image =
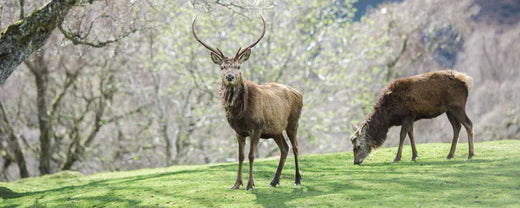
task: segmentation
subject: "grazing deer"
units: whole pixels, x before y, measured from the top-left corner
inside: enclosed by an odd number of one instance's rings
[[[260,85],[248,80],[244,79],[240,70],[240,65],[248,60],[251,53],[251,49],[263,38],[266,29],[265,20],[261,16],[263,23],[263,31],[259,39],[243,49],[238,49],[234,57],[226,57],[218,48],[214,49],[200,40],[196,34],[195,29],[196,16],[192,24],[192,33],[194,37],[198,42],[211,51],[211,60],[216,64],[220,66],[221,72],[221,81],[220,92],[221,102],[226,113],[226,117],[229,124],[235,132],[238,142],[239,152],[238,156],[239,160],[238,171],[236,182],[231,189],[238,189],[242,184],[242,170],[244,155],[245,138],[250,136],[249,167],[249,178],[246,190],[252,190],[254,185],[253,174],[253,163],[255,156],[255,151],[260,138],[267,139],[272,137],[280,149],[281,153],[279,164],[273,180],[271,181],[270,186],[274,187],[279,184],[280,176],[283,167],[287,156],[289,147],[282,133],[285,129],[292,145],[295,158],[295,165],[296,171],[295,184],[300,185],[301,176],[299,172],[298,157],[297,129],[302,107],[302,95],[296,90],[283,84],[271,83]]]
[[[354,154],[354,164],[361,165],[363,161],[369,154],[372,149],[380,147],[386,139],[386,135],[390,127],[401,125],[399,148],[396,156],[393,162],[399,162],[401,158],[403,143],[407,134],[409,135],[412,151],[412,160],[414,161],[418,158],[414,138],[413,122],[422,119],[430,119],[446,113],[454,132],[451,149],[446,159],[451,159],[454,155],[461,127],[461,123],[465,128],[468,135],[469,152],[468,159],[471,159],[474,155],[472,123],[465,112],[465,108],[468,94],[472,87],[472,78],[465,74],[456,71],[446,70],[426,73],[406,78],[397,79],[388,85],[382,92],[374,108],[374,111],[362,125],[358,128],[353,125],[355,133],[351,138]]]

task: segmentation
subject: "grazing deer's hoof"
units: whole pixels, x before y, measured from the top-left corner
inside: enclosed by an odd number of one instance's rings
[[[450,153],[447,157],[448,160],[453,158],[453,155],[451,154]]]
[[[270,183],[270,187],[277,187],[275,186],[279,185],[279,180],[278,180],[272,179],[274,180]]]
[[[296,177],[295,181],[295,185],[300,186],[301,186],[301,176],[298,174]]]
[[[412,157],[412,161],[416,161],[418,157],[417,155],[416,155]]]
[[[467,160],[471,160],[474,155],[475,154],[469,154]]]
[[[400,162],[401,158],[395,158],[393,161],[393,163],[395,163]]]

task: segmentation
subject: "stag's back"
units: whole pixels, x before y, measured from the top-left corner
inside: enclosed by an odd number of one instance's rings
[[[263,134],[278,134],[285,130],[292,121],[297,122],[301,112],[303,100],[301,93],[291,87],[277,83],[270,83],[261,85],[248,81],[247,82],[250,97],[249,98],[250,107],[249,112],[252,112],[252,117],[259,120],[258,122],[263,123]]]
[[[423,118],[433,118],[445,112],[450,107],[465,107],[468,94],[472,87],[472,78],[465,74],[451,70],[445,70],[441,71],[436,71],[405,78],[395,80],[384,89],[378,104],[382,107],[387,106],[386,108],[394,108],[395,114],[412,112],[416,115],[418,119]]]

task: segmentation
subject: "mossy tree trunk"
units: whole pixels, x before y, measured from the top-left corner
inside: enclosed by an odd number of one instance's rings
[[[18,137],[15,134],[10,124],[3,106],[1,102],[0,103],[0,135],[6,135],[7,137],[7,141],[8,147],[6,147],[12,151],[13,151],[14,155],[15,162],[17,163],[19,170],[21,179],[22,178],[30,177],[27,167],[25,158],[21,147],[18,141]],[[4,163],[8,166],[10,164],[8,163]]]
[[[40,9],[36,10],[21,20],[7,27],[0,35],[0,84],[3,84],[5,81],[16,68],[19,65],[31,54],[42,46],[55,28],[62,23],[65,17],[73,6],[80,1],[78,0],[52,0]]]

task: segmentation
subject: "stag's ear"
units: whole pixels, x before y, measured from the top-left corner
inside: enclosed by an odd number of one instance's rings
[[[212,61],[216,64],[219,65],[221,65],[223,61],[222,62],[222,57],[219,55],[213,52],[210,53]]]
[[[355,124],[351,123],[351,128],[352,126],[353,131],[357,131],[358,129],[358,128]]]
[[[240,64],[243,63],[249,59],[251,53],[251,49],[249,48],[248,47],[245,51],[240,54],[239,53],[239,57],[237,57],[237,59]]]

